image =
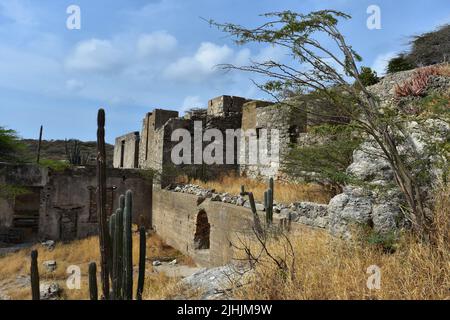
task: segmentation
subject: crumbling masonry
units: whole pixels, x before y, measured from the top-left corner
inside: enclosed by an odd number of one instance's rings
[[[296,143],[302,134],[306,133],[306,115],[288,106],[275,104],[269,102],[249,99],[233,96],[220,96],[209,101],[207,110],[195,109],[187,112],[182,118],[177,111],[157,109],[145,115],[140,136],[135,132],[117,138],[115,143],[114,164],[115,168],[129,168],[152,169],[160,174],[160,182],[162,187],[171,183],[174,177],[181,174],[193,178],[211,179],[220,175],[233,173],[253,177],[272,177],[279,178],[283,176],[281,168],[283,160],[288,151],[291,143]],[[253,128],[253,134],[258,136],[261,129],[268,129],[268,145],[264,146],[260,144],[259,148],[265,148],[270,147],[270,129],[279,129],[280,155],[278,160],[263,165],[259,164],[248,164],[248,150],[245,143],[237,144],[241,138],[239,134],[233,142],[235,150],[234,162],[230,164],[216,164],[212,165],[200,164],[189,164],[173,165],[171,159],[172,148],[180,142],[171,140],[171,135],[177,129],[188,129],[194,139],[194,121],[201,121],[203,132],[208,129],[219,129],[225,138],[227,129],[246,131]],[[224,140],[224,154],[229,142]],[[211,142],[202,142],[204,147]],[[246,142],[252,137],[245,136]]]

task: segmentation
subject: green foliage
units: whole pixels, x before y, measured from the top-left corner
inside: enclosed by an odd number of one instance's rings
[[[311,130],[311,134],[320,142],[311,145],[303,146],[293,146],[284,163],[284,170],[292,176],[302,178],[308,181],[314,181],[318,182],[327,181],[334,185],[340,186],[348,182],[351,178],[345,171],[352,161],[353,151],[360,145],[362,140],[355,127],[351,125],[327,125],[314,126]]]
[[[375,84],[379,82],[379,79],[376,72],[369,67],[361,67],[361,71],[359,77],[360,80],[364,86],[370,86]]]
[[[413,62],[412,63],[418,66],[426,66],[448,61],[450,60],[450,25],[445,25],[434,31],[422,34],[413,38],[411,42],[411,50],[407,57]]]
[[[396,233],[395,232],[383,233],[375,232],[372,228],[365,236],[365,237],[364,241],[370,245],[377,247],[383,250],[384,252],[389,253],[393,253],[397,250],[398,244],[398,237]]]
[[[24,162],[26,157],[25,150],[25,144],[21,143],[16,131],[2,127],[0,125],[0,162],[10,162],[15,163],[19,162]]]
[[[411,70],[415,68],[415,65],[411,62],[409,58],[407,58],[404,54],[400,54],[400,55],[391,59],[388,63],[387,69],[387,73],[393,73],[403,71]]]
[[[42,161],[41,159],[39,165],[42,167],[47,167],[55,171],[63,171],[70,168],[71,166],[70,164],[64,161],[53,160],[47,159],[43,159]]]
[[[14,199],[16,196],[29,193],[29,190],[23,187],[12,185],[4,184],[0,184],[0,198],[7,199]]]

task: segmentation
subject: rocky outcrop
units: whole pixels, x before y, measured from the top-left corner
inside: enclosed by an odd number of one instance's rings
[[[350,237],[350,226],[355,223],[369,226],[379,233],[388,233],[409,226],[409,222],[403,214],[401,210],[404,200],[401,193],[395,184],[393,171],[380,149],[373,140],[368,139],[353,153],[353,162],[347,169],[348,174],[356,179],[364,187],[353,185],[345,187],[342,194],[338,195],[331,200],[328,207],[329,228],[333,234]],[[400,153],[408,161],[424,162],[428,163],[426,169],[431,178],[431,182],[427,189],[432,190],[440,182],[443,175],[442,161],[447,161],[429,152],[430,143],[443,142],[448,138],[450,131],[450,126],[447,122],[437,119],[429,119],[419,123],[413,120],[405,124],[403,132],[404,138],[398,149]],[[419,97],[407,97],[400,101],[395,96],[395,85],[400,84],[409,78],[415,72],[413,70],[388,75],[379,83],[369,88],[381,101],[381,107],[391,106],[402,102],[402,109],[413,104]],[[450,77],[431,76],[425,94],[448,92],[450,88]],[[418,171],[413,174],[418,174],[424,167],[412,165]]]

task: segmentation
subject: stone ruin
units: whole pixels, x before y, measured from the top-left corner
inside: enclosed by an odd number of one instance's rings
[[[264,177],[282,178],[283,174],[281,169],[283,158],[289,150],[289,145],[301,140],[301,136],[306,134],[306,114],[285,105],[274,104],[266,101],[252,100],[240,97],[223,95],[209,101],[207,110],[201,109],[194,109],[188,112],[182,118],[177,111],[158,109],[146,114],[143,120],[141,134],[135,132],[116,138],[114,156],[114,168],[128,168],[151,169],[161,174],[161,187],[166,186],[172,182],[175,176],[181,174],[193,178],[209,179],[225,174],[245,175],[253,178]],[[173,165],[170,157],[172,149],[178,142],[171,141],[171,135],[174,130],[182,128],[190,131],[194,137],[194,121],[201,121],[203,131],[210,129],[219,129],[225,137],[226,130],[230,129],[235,130],[240,129],[244,132],[249,129],[253,129],[254,135],[258,135],[261,129],[268,129],[268,141],[270,146],[270,129],[278,129],[280,138],[280,154],[279,161],[273,161],[267,164],[248,164],[248,152],[244,144],[240,143],[240,150],[237,150],[237,141],[241,141],[240,135],[234,140],[235,158],[232,164],[221,164],[207,165],[203,164]],[[224,156],[227,146],[224,140]],[[250,136],[246,136],[243,141],[247,142]]]

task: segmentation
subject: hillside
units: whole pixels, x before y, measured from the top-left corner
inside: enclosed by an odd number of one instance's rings
[[[41,159],[58,160],[67,160],[65,148],[65,140],[43,140],[41,147]],[[96,142],[90,141],[88,142],[80,142],[80,149],[82,154],[89,154],[89,165],[95,165],[96,146]],[[29,139],[25,139],[21,141],[26,145],[28,150],[31,155],[35,155],[37,150],[38,140]],[[113,155],[114,150],[114,146],[106,143],[107,165],[112,167]],[[69,146],[71,146],[73,142],[69,141]]]

